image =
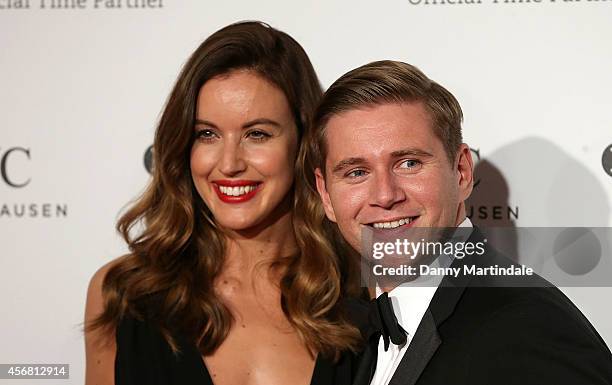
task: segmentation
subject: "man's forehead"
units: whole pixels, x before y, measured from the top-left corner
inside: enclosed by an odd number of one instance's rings
[[[352,157],[380,156],[407,149],[412,149],[430,152],[436,139],[427,114],[420,103],[401,104],[388,104],[347,111],[331,117],[326,126],[326,132],[325,139],[328,153],[327,158],[332,161],[339,158]]]
[[[353,108],[345,109],[330,116],[327,125],[335,121],[348,121],[356,119],[365,121],[374,120],[378,120],[385,117],[397,118],[410,121],[416,119],[430,121],[430,114],[422,101],[415,101],[413,102],[385,102],[378,104],[358,105]]]

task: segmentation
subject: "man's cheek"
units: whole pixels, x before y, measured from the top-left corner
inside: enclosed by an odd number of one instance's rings
[[[402,180],[401,188],[408,196],[412,195],[417,196],[422,194],[426,194],[430,191],[431,182],[432,182],[428,176],[412,176]]]
[[[448,183],[446,183],[430,176],[425,176],[417,178],[403,185],[403,189],[406,194],[416,200],[424,202],[431,201],[439,201],[445,195],[449,193],[448,188]]]
[[[345,205],[358,209],[367,203],[369,191],[367,186],[352,186],[352,188],[347,188],[344,192],[341,199],[345,200]]]
[[[354,222],[350,221],[345,221],[347,222],[338,223],[339,228],[340,232],[343,237],[355,250],[359,252],[361,248],[361,230],[358,224]]]

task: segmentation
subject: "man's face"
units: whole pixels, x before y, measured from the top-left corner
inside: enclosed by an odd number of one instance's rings
[[[465,210],[463,201],[470,195],[472,187],[472,160],[468,145],[462,144],[455,160],[451,165],[441,140],[434,134],[430,118],[422,103],[403,103],[379,105],[348,111],[332,117],[325,128],[328,154],[325,165],[325,178],[320,169],[315,170],[317,185],[328,218],[337,224],[344,237],[354,249],[361,252],[361,233],[364,226],[396,232],[409,227],[456,227],[463,219]]]

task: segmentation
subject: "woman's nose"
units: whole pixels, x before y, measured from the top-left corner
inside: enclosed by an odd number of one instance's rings
[[[233,141],[229,141],[225,143],[222,156],[221,156],[219,168],[222,173],[228,176],[234,176],[243,172],[246,168],[246,163],[243,156],[243,150],[240,143],[234,143]]]

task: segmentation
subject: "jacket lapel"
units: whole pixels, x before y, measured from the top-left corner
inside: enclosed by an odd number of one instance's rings
[[[390,381],[388,385],[411,385],[415,384],[423,370],[440,345],[441,341],[434,318],[430,310],[427,310],[421,321],[408,349]]]
[[[442,341],[437,329],[453,312],[470,280],[469,276],[461,275],[457,278],[445,277],[438,288],[410,343],[410,344],[388,385],[411,385],[415,384],[428,363],[435,353]],[[474,227],[468,241],[474,243],[481,241],[483,237],[478,228]],[[460,267],[469,262],[472,258],[455,259],[452,265],[454,267]]]

